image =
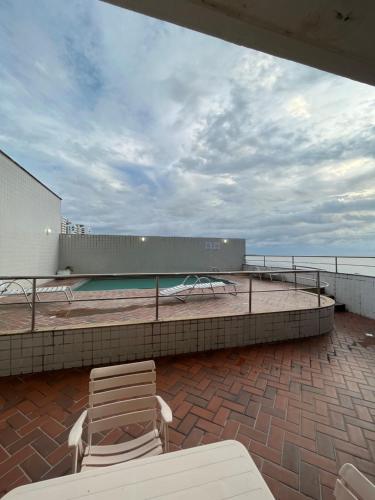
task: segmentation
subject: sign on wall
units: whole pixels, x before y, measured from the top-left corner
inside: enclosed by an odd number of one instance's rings
[[[208,250],[220,250],[220,242],[210,241],[206,241],[205,244],[205,249]]]

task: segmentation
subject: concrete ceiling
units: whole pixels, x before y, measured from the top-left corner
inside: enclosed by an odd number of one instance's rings
[[[223,39],[224,40],[298,62],[375,86],[375,0],[103,0],[111,3],[144,14]]]

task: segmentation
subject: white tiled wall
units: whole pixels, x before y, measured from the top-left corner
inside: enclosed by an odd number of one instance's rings
[[[60,235],[60,245],[59,266],[62,270],[67,266],[72,267],[75,273],[100,273],[151,272],[176,272],[207,271],[214,267],[224,271],[237,270],[241,269],[245,248],[245,239],[228,239],[225,244],[223,239],[215,238],[169,237],[147,236],[143,242],[139,236],[113,235]]]
[[[0,276],[50,274],[55,274],[58,264],[58,250],[60,227],[60,204],[61,200],[0,151]]]
[[[241,315],[223,317],[148,323],[68,330],[38,332],[34,333],[6,334],[0,336],[0,376],[12,375],[76,367],[108,364],[135,360],[239,346],[293,339],[328,333],[333,329],[334,312],[333,305],[325,308],[287,312]]]
[[[326,293],[334,295],[337,301],[345,304],[348,311],[370,318],[375,319],[375,277],[350,274],[326,272],[321,272],[322,278],[330,284]]]

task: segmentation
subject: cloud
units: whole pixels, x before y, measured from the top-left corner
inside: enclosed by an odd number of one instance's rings
[[[310,111],[310,107],[306,100],[303,96],[299,95],[294,97],[287,102],[286,108],[287,112],[293,117],[298,118],[308,118],[311,116]]]
[[[250,251],[306,251],[310,248],[322,254],[334,249],[362,253],[374,251],[375,179],[375,90],[371,87],[247,49],[130,12],[96,0],[72,0],[66,3],[55,0],[3,0],[0,10],[0,146],[63,197],[63,213],[77,222],[89,223],[97,233],[200,235],[247,238]]]

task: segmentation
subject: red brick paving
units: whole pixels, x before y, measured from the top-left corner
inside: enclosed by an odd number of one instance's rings
[[[375,322],[349,313],[336,315],[336,330],[331,335],[285,343],[224,350],[157,360],[158,391],[170,404],[175,415],[170,434],[172,451],[224,439],[238,439],[248,448],[277,499],[331,499],[338,468],[348,460],[375,481],[375,346],[361,344],[366,331],[375,331]],[[22,484],[65,474],[70,470],[71,460],[66,444],[69,429],[87,403],[88,370],[77,369],[34,375],[4,378],[0,382],[0,489],[2,493]],[[119,431],[98,438],[107,443],[120,439],[124,434]],[[139,430],[133,426],[126,431],[133,435]]]
[[[70,304],[66,301],[52,302],[63,299],[62,294],[42,294],[42,303],[36,303],[36,329],[44,329],[69,326],[79,326],[86,327],[98,324],[122,323],[136,321],[155,321],[155,290],[148,289],[142,290],[128,290],[74,292],[76,301]],[[249,286],[248,278],[234,275],[231,279],[237,282],[240,293],[236,296],[231,295],[232,288],[227,288],[225,295],[222,289],[216,289],[216,301],[211,292],[206,292],[205,296],[193,294],[183,303],[172,297],[159,297],[159,320],[194,318],[205,316],[222,316],[248,313],[249,307],[248,290]],[[263,312],[280,311],[313,308],[317,307],[317,296],[301,291],[295,291],[292,283],[253,279],[252,312]],[[30,329],[31,319],[31,310],[22,297],[0,297],[0,332],[24,331]],[[322,306],[330,304],[331,300],[327,297],[322,296]],[[48,300],[52,303],[43,303]],[[65,283],[58,281],[59,285]],[[148,298],[135,298],[141,296]]]

